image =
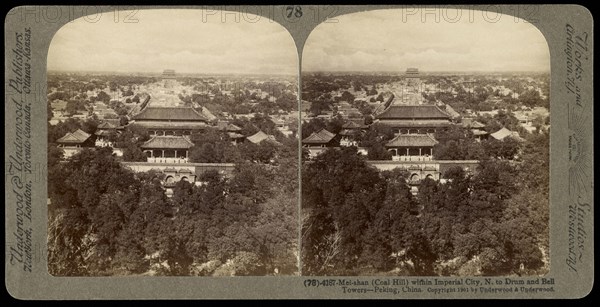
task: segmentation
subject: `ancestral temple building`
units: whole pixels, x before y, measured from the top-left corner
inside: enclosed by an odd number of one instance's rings
[[[190,135],[197,130],[203,130],[209,125],[208,120],[205,116],[191,107],[154,107],[148,106],[139,113],[132,118],[131,124],[139,126],[147,129],[150,135],[164,136],[183,135]]]
[[[397,161],[431,161],[433,158],[433,147],[439,142],[430,134],[400,134],[388,142],[385,146],[392,154],[392,160]]]
[[[163,163],[188,163],[189,149],[195,145],[189,140],[187,136],[155,136],[140,146],[148,158],[148,162]]]
[[[484,140],[488,138],[489,134],[485,129],[486,126],[472,118],[463,118],[461,124],[464,128],[470,129],[475,139],[479,141]]]
[[[89,134],[85,132],[80,129],[75,130],[77,131],[67,133],[56,141],[59,148],[63,149],[64,157],[67,158],[73,155],[78,152],[83,148],[88,147],[94,147],[94,138]]]
[[[328,131],[322,128],[320,131],[314,132],[309,136],[302,140],[302,146],[308,149],[310,158],[314,157],[325,151],[327,147],[336,147],[339,142],[339,137],[335,134]]]
[[[376,116],[376,120],[380,123],[392,128],[395,134],[419,134],[434,133],[441,129],[446,129],[452,124],[450,116],[435,105],[396,105],[392,104],[380,114]]]
[[[234,144],[242,143],[245,138],[245,137],[242,133],[241,135],[242,129],[242,128],[224,121],[225,122],[218,122],[217,125],[217,129],[221,130],[226,132],[229,138],[232,142]]]

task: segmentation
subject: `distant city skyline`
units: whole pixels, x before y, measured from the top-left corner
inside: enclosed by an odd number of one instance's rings
[[[408,68],[414,67],[424,72],[428,71],[443,72],[447,71],[468,72],[550,72],[550,57],[547,43],[541,32],[533,25],[509,15],[498,15],[490,12],[491,19],[477,10],[470,16],[463,16],[454,23],[446,21],[442,17],[437,23],[433,15],[426,16],[426,23],[420,14],[409,16],[403,15],[401,9],[391,9],[356,13],[334,17],[337,22],[322,23],[313,30],[305,43],[302,58],[302,70],[306,72],[328,71],[341,72],[403,72]]]
[[[140,10],[135,13],[137,23],[114,22],[113,16],[103,16],[96,22],[87,22],[83,17],[63,26],[55,35],[50,45],[48,56],[48,70],[66,72],[160,73],[165,69],[173,69],[180,74],[298,74],[298,58],[294,42],[287,30],[277,23],[263,17],[241,18],[238,23],[231,15],[224,23],[220,14],[209,16],[203,15],[201,10],[169,9]]]

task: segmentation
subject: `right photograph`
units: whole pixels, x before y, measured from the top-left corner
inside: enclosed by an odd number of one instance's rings
[[[550,270],[549,215],[550,54],[546,40],[535,25],[513,16],[484,11],[452,9],[421,9],[374,10],[339,16],[316,27],[306,41],[302,55],[301,119],[302,157],[301,175],[302,219],[301,275],[326,276],[541,276]]]

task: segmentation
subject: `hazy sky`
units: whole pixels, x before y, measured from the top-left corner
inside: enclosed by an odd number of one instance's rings
[[[159,73],[166,69],[172,69],[182,73],[234,73],[297,74],[298,58],[295,45],[292,38],[282,26],[263,17],[242,14],[234,15],[208,14],[199,10],[139,10],[131,18],[138,19],[138,23],[122,23],[127,12],[120,12],[120,22],[115,23],[114,12],[104,13],[99,19],[95,16],[87,18],[95,22],[89,22],[81,18],[62,27],[53,38],[48,55],[48,70],[80,71],[155,72]]]
[[[437,11],[439,22],[435,22],[436,14],[397,9],[395,10],[380,10],[350,14],[336,17],[337,23],[321,23],[310,35],[304,47],[302,64],[304,71],[395,71],[404,72],[407,67],[416,67],[423,71],[550,71],[550,59],[548,47],[544,37],[534,26],[519,19],[515,23],[515,17],[488,12],[462,10],[459,16],[457,10]],[[453,24],[447,21],[457,20]]]

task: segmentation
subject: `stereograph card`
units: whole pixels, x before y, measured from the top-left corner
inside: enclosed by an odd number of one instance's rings
[[[5,16],[5,279],[8,292],[15,298],[27,300],[277,298],[406,299],[513,299],[580,298],[589,295],[594,282],[593,167],[593,21],[589,10],[573,5],[348,6],[286,5],[278,6],[19,6]]]

